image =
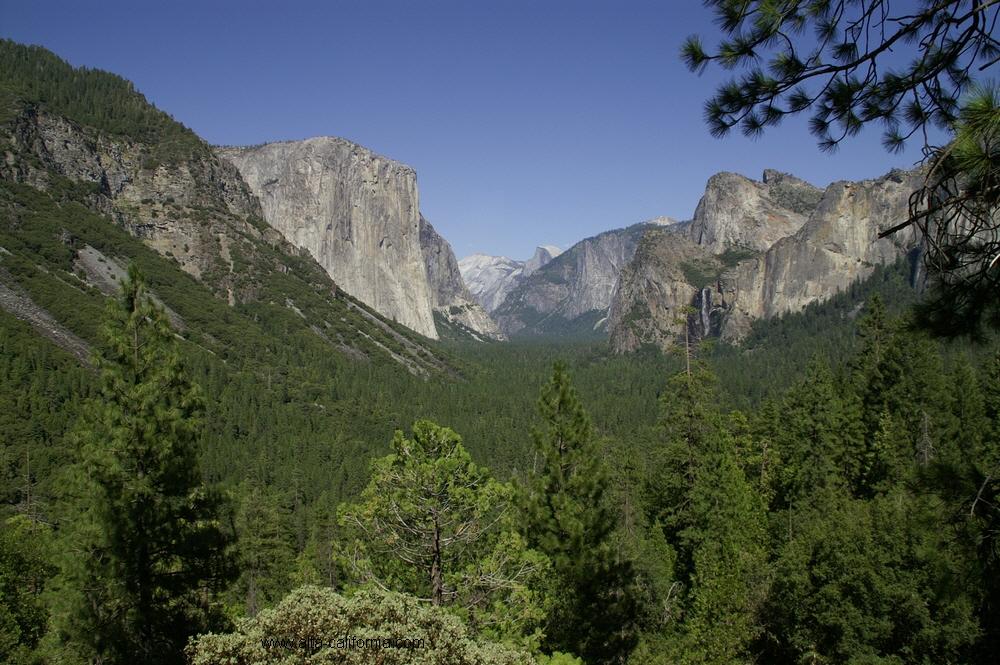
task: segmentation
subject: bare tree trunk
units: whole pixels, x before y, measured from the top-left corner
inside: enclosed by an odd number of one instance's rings
[[[256,575],[251,573],[247,595],[247,613],[250,618],[254,617],[258,614]]]
[[[442,559],[440,539],[440,528],[437,516],[435,514],[434,523],[432,550],[431,581],[432,585],[432,601],[433,605],[438,606],[442,605],[443,595],[443,586]]]

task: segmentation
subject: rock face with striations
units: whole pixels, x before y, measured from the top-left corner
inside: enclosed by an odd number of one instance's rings
[[[430,287],[434,311],[451,323],[461,326],[476,334],[499,340],[505,338],[494,322],[480,304],[473,298],[465,284],[457,261],[450,245],[440,236],[429,222],[421,214],[420,219],[420,242],[425,261],[426,272]]]
[[[290,242],[309,251],[339,286],[383,315],[427,336],[436,339],[431,296],[420,240],[420,214],[415,172],[409,167],[376,154],[352,142],[332,137],[320,137],[299,141],[282,142],[242,148],[218,148],[218,153],[236,167],[261,203],[265,219]]]
[[[286,245],[280,235],[263,223],[259,204],[233,166],[214,156],[205,144],[192,137],[191,154],[170,163],[156,163],[156,146],[119,136],[111,136],[56,115],[26,105],[0,133],[0,157],[0,179],[23,182],[42,190],[49,189],[54,174],[92,186],[88,206],[107,216],[160,253],[174,258],[185,272],[202,281],[231,304],[256,299],[259,276],[234,270],[232,256],[238,252],[256,266],[261,258],[260,243],[275,246]]]
[[[459,260],[459,267],[464,280],[474,298],[491,313],[501,305],[509,293],[526,277],[535,272],[561,253],[558,247],[547,245],[537,247],[532,257],[526,261],[517,261],[504,256],[494,256],[482,254],[474,254]]]
[[[533,255],[523,264],[522,276],[527,277],[540,269],[562,253],[559,248],[549,245],[537,246]]]
[[[825,299],[849,286],[851,282],[869,276],[876,264],[890,264],[918,246],[918,238],[911,227],[888,238],[878,239],[879,232],[893,226],[907,217],[909,196],[918,185],[918,175],[912,172],[894,171],[880,178],[857,182],[838,181],[830,185],[804,225],[795,233],[776,242],[762,255],[740,263],[722,284],[722,297],[728,301],[730,310],[723,336],[734,340],[746,333],[752,320],[800,310],[812,302]]]
[[[631,260],[643,232],[655,224],[646,222],[622,229],[612,230],[581,241],[523,279],[509,292],[504,300],[492,313],[500,328],[508,335],[523,335],[581,333],[601,328],[622,268]]]
[[[779,239],[792,234],[802,226],[822,195],[821,190],[798,178],[772,170],[766,170],[762,182],[755,181],[738,174],[726,172],[718,173],[709,179],[705,192],[698,205],[688,232],[691,240],[714,254],[720,254],[730,248],[741,248],[764,251]]]
[[[852,282],[870,275],[876,264],[889,264],[916,248],[917,238],[910,230],[879,240],[878,233],[906,218],[909,195],[916,185],[916,173],[894,171],[878,179],[856,182],[835,182],[822,191],[792,176],[768,170],[762,183],[729,173],[712,176],[692,222],[686,227],[648,233],[630,265],[623,272],[608,319],[612,345],[618,351],[630,351],[646,343],[666,347],[672,345],[685,329],[696,338],[714,335],[736,341],[747,333],[753,320],[800,310],[810,303],[828,298]],[[686,307],[694,307],[694,314],[684,313]]]

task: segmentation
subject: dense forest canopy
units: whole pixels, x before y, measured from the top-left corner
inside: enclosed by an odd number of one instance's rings
[[[377,653],[384,663],[894,663],[991,663],[1000,647],[1000,357],[993,337],[971,345],[941,341],[913,326],[913,264],[884,266],[824,303],[756,324],[739,346],[707,339],[683,358],[652,348],[615,356],[604,342],[544,340],[517,343],[425,342],[438,371],[414,374],[372,346],[333,347],[283,301],[309,302],[345,325],[359,306],[343,295],[333,301],[293,274],[310,268],[288,256],[289,272],[261,278],[262,299],[230,303],[131,234],[95,206],[96,188],[51,172],[31,183],[0,178],[0,286],[48,313],[77,343],[61,346],[20,317],[0,310],[0,655],[13,663],[161,663],[374,662],[363,640],[393,640]],[[47,52],[3,44],[0,85],[13,112],[0,118],[5,138],[16,119],[39,109],[87,126],[96,136],[123,135],[175,160],[195,159],[200,143],[113,75],[72,69]],[[131,267],[110,297],[79,276],[75,259],[85,246]],[[361,639],[362,649],[344,650],[330,636]],[[414,341],[386,333],[382,346]]]

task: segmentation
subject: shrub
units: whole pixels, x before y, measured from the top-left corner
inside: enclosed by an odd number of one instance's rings
[[[262,612],[254,618],[240,620],[234,633],[203,635],[193,639],[187,650],[191,665],[221,665],[231,663],[247,665],[319,665],[323,664],[364,665],[375,662],[385,665],[534,665],[530,654],[500,644],[477,640],[457,618],[444,610],[409,595],[372,589],[361,590],[351,597],[346,597],[328,588],[306,586],[292,592],[274,608]],[[396,641],[396,645],[378,649],[372,640]]]

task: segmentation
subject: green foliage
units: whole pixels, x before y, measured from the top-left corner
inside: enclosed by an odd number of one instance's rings
[[[949,538],[949,530],[934,513],[932,503],[902,493],[868,502],[849,498],[833,490],[818,491],[813,508],[791,511],[774,525],[784,533],[774,566],[774,579],[765,611],[768,624],[784,626],[780,634],[771,634],[768,655],[770,662],[896,662],[919,663],[964,662],[963,650],[978,636],[968,597],[959,592],[958,578],[962,575],[961,555]]]
[[[723,253],[718,256],[718,260],[727,268],[734,267],[743,261],[757,256],[759,252],[747,248],[731,247],[727,247]],[[794,209],[793,204],[785,206]]]
[[[373,462],[371,481],[361,494],[359,503],[341,507],[340,522],[347,534],[344,557],[353,580],[405,591],[431,601],[436,606],[447,605],[466,618],[474,629],[490,631],[503,638],[533,640],[546,609],[545,586],[542,581],[549,565],[546,558],[528,549],[511,525],[512,486],[494,480],[486,469],[474,464],[455,433],[427,420],[414,423],[412,440],[398,430],[392,442],[393,454]]]
[[[951,142],[930,151],[927,177],[911,200],[910,219],[925,238],[925,260],[932,292],[917,310],[921,324],[940,335],[951,337],[971,335],[977,337],[985,331],[1000,329],[1000,273],[995,239],[999,230],[995,215],[1000,199],[1000,90],[995,87],[975,88],[962,105]]]
[[[693,260],[683,261],[680,266],[683,275],[686,282],[692,286],[699,289],[703,288],[717,281],[721,275],[722,267],[714,260]]]
[[[16,664],[33,662],[32,652],[38,645],[46,629],[48,612],[42,597],[45,585],[53,572],[50,562],[51,552],[51,528],[33,521],[27,516],[20,515],[8,519],[0,525],[0,658],[9,663]]]
[[[570,651],[594,663],[614,662],[634,646],[636,613],[631,562],[618,557],[611,546],[615,519],[606,499],[608,472],[597,450],[590,421],[569,381],[564,364],[556,363],[552,378],[542,391],[539,403],[543,426],[534,432],[537,471],[530,476],[521,492],[523,512],[522,530],[529,543],[551,558],[558,592],[555,606],[546,625],[546,644],[552,649]]]
[[[725,35],[715,52],[708,52],[697,35],[687,39],[680,55],[692,71],[701,71],[714,61],[728,69],[743,69],[743,75],[723,83],[705,105],[705,116],[712,135],[723,136],[736,126],[747,136],[758,136],[787,117],[811,110],[809,126],[822,150],[831,151],[872,123],[883,125],[883,147],[898,153],[912,136],[923,137],[928,164],[923,181],[910,201],[909,218],[884,232],[883,236],[911,227],[919,234],[932,291],[920,309],[921,324],[938,334],[951,337],[973,335],[1000,328],[1000,271],[996,270],[997,205],[1000,200],[1000,169],[997,164],[1000,117],[1000,96],[996,89],[976,80],[1000,60],[993,29],[997,16],[993,3],[919,2],[908,12],[892,12],[889,0],[861,3],[839,0],[777,2],[773,0],[707,0]],[[955,133],[953,139],[942,146],[929,146],[928,126]],[[902,50],[904,63],[892,62]]]
[[[956,117],[959,99],[979,72],[995,63],[995,44],[991,32],[990,5],[980,4],[970,7],[958,0],[947,2],[919,2],[912,11],[894,12],[888,0],[862,4],[841,0],[795,0],[788,2],[769,0],[710,0],[705,4],[713,11],[724,38],[713,52],[706,49],[700,37],[692,36],[682,46],[681,57],[692,71],[702,71],[714,61],[726,69],[743,69],[742,77],[724,82],[705,106],[705,115],[712,135],[723,136],[736,126],[747,136],[757,136],[789,115],[811,110],[810,128],[823,150],[834,150],[844,138],[857,135],[866,124],[880,122],[885,128],[883,143],[888,150],[900,150],[907,139],[930,125],[946,129]],[[892,66],[890,53],[902,49],[904,65]]]
[[[152,169],[163,163],[172,163],[208,153],[209,147],[190,130],[150,104],[127,80],[104,71],[73,67],[44,48],[22,45],[6,39],[0,41],[0,107],[11,107],[15,99],[36,104],[51,112],[97,130],[143,143],[151,148],[144,165]],[[0,110],[0,122],[9,120],[13,113]]]
[[[685,654],[682,661],[725,664],[752,661],[750,645],[761,629],[756,612],[762,596],[766,554],[764,503],[747,480],[737,461],[732,441],[722,435],[709,441],[710,447],[702,451],[688,497],[692,508],[686,529],[680,534],[682,549],[692,550],[689,600],[682,641]]]
[[[753,408],[769,397],[776,396],[789,387],[800,377],[810,361],[817,358],[836,367],[851,361],[863,341],[856,333],[856,322],[861,310],[872,297],[877,295],[886,304],[890,315],[900,315],[918,299],[918,294],[910,285],[912,267],[907,260],[888,266],[877,265],[869,279],[855,283],[826,301],[812,303],[799,312],[790,313],[774,318],[755,321],[748,336],[737,346],[721,341],[714,344],[703,356],[718,377],[728,404],[742,408]]]
[[[761,629],[756,613],[762,597],[766,551],[764,500],[744,473],[739,456],[739,427],[729,431],[725,425],[739,423],[738,418],[725,422],[717,408],[715,378],[697,363],[691,372],[684,371],[671,378],[662,399],[661,444],[653,455],[653,471],[648,478],[649,509],[661,529],[671,564],[672,584],[667,596],[656,599],[669,608],[655,625],[662,633],[639,652],[660,662],[706,663],[750,662],[751,646]]]
[[[851,396],[842,394],[831,371],[825,364],[815,363],[801,382],[788,392],[780,411],[782,422],[774,436],[775,442],[781,453],[780,467],[775,475],[775,500],[780,504],[793,505],[801,501],[807,501],[818,491],[825,488],[847,488],[861,475],[861,435],[857,410],[853,408]]]
[[[218,297],[222,274],[206,273],[200,283],[91,208],[95,188],[50,174],[47,190],[0,182],[0,279],[95,349],[100,372],[83,367],[20,319],[0,311],[0,453],[4,525],[0,537],[0,649],[13,662],[178,661],[184,639],[228,614],[246,616],[235,633],[203,636],[188,652],[195,662],[307,662],[302,650],[267,651],[263,638],[361,634],[435,639],[436,652],[379,651],[402,662],[528,662],[542,638],[595,662],[742,662],[991,663],[1000,645],[1000,358],[986,360],[983,345],[941,345],[894,318],[917,299],[909,263],[876,267],[871,278],[803,311],[755,324],[742,347],[716,343],[689,372],[677,374],[678,360],[651,350],[620,358],[593,341],[493,344],[431,343],[368,312],[347,294],[335,293],[316,263],[249,238],[265,224],[252,218],[245,240],[231,248],[236,280],[254,297],[231,306]],[[0,123],[43,109],[81,123],[88,134],[109,134],[147,144],[149,165],[205,148],[114,76],[71,68],[45,51],[0,44]],[[77,253],[88,244],[116,264],[133,260],[147,276],[150,289],[184,324],[176,333],[131,284],[102,336],[103,294],[80,277]],[[996,104],[970,105],[981,144],[965,146],[989,158]],[[597,311],[573,322],[532,320],[537,330],[593,335]],[[375,462],[368,488],[363,471],[379,445],[414,420],[413,436],[395,435],[393,454]],[[699,284],[749,256],[735,249],[691,276]],[[750,5],[773,18],[779,3],[725,3],[729,25]],[[309,662],[372,661],[371,651],[336,651]],[[233,515],[202,479],[225,484],[235,498]],[[542,385],[542,427],[533,438],[528,414]],[[575,655],[535,655],[538,662],[580,663]],[[388,357],[385,348],[412,361],[413,375]],[[743,59],[745,45],[727,47],[726,62]],[[232,562],[239,568],[235,586],[222,590]],[[447,423],[466,436],[468,452],[456,433],[420,419]],[[287,590],[307,583],[332,587],[303,589],[279,603]],[[362,580],[420,597],[359,587]],[[207,221],[217,212],[206,206],[189,213]],[[347,586],[358,593],[348,599],[331,590]],[[508,477],[525,491],[516,503]],[[549,377],[555,357],[567,363]]]
[[[101,375],[101,398],[90,403],[79,427],[79,462],[74,479],[78,486],[64,521],[66,530],[61,574],[55,589],[61,600],[56,615],[59,633],[82,649],[82,656],[108,662],[130,662],[137,656],[148,662],[177,662],[185,639],[218,622],[208,593],[220,590],[232,575],[227,549],[230,538],[222,524],[224,505],[222,497],[201,483],[196,448],[203,403],[199,390],[191,384],[180,363],[173,335],[163,312],[149,302],[137,269],[132,266],[119,298],[109,302],[103,334],[107,346],[97,360]]]
[[[238,613],[253,617],[264,607],[271,606],[279,600],[290,585],[288,578],[295,552],[294,543],[286,528],[288,522],[279,503],[279,496],[253,484],[238,491],[241,498],[235,521],[237,541],[236,551],[237,563],[240,575],[232,589],[244,611]]]
[[[476,638],[457,618],[441,608],[428,605],[408,595],[371,589],[362,589],[347,598],[327,588],[303,587],[291,593],[275,607],[264,611],[255,618],[240,620],[234,633],[203,635],[193,641],[188,650],[191,665],[225,665],[236,662],[246,665],[284,664],[289,665],[310,664],[367,665],[375,662],[388,665],[531,665],[535,662],[527,652]],[[387,641],[391,646],[380,648]]]

